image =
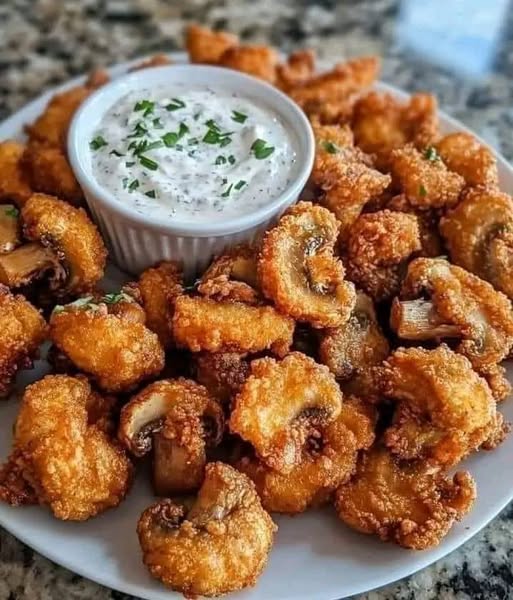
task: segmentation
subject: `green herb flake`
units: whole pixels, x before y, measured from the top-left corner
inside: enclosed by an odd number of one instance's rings
[[[219,155],[216,159],[215,161],[215,165],[219,165],[226,164],[227,160],[226,159],[223,155]]]
[[[231,119],[236,122],[240,123],[244,123],[247,119],[248,115],[245,114],[235,110],[232,110],[232,112]]]
[[[109,155],[115,155],[113,156],[121,157],[126,156],[122,153],[121,153],[115,149],[114,149],[109,152]]]
[[[208,128],[219,132],[220,131],[220,127],[219,126],[214,120],[210,119],[209,120],[205,122],[205,124]]]
[[[433,162],[439,160],[440,160],[440,156],[437,151],[435,147],[431,146],[425,149],[424,156],[425,159]]]
[[[339,147],[332,142],[327,140],[325,140],[321,142],[321,144],[323,149],[330,154],[338,154],[340,151]]]
[[[9,207],[5,209],[4,214],[9,217],[12,218],[18,218],[19,214],[19,210],[13,206],[9,206]]]
[[[220,147],[224,147],[232,142],[231,138],[229,137],[222,137],[222,138],[219,142]]]
[[[126,167],[129,168],[135,165],[135,161],[126,161],[125,164]]]
[[[165,107],[167,111],[175,111],[184,108],[186,105],[183,101],[178,98],[172,98],[171,102],[167,105]]]
[[[142,122],[138,122],[134,127],[133,133],[127,136],[127,139],[139,137],[141,137],[149,132]]]
[[[129,179],[126,177],[122,179],[123,190],[127,188]],[[136,163],[132,163],[130,164],[134,164]]]
[[[89,143],[91,150],[95,151],[107,145],[107,143],[105,139],[100,135],[97,136],[91,140],[90,145]]]
[[[220,138],[219,137],[219,133],[213,129],[209,129],[203,138],[203,142],[210,144],[215,144],[219,143]]]
[[[421,184],[419,187],[419,194],[421,197],[425,197],[427,195],[427,191],[425,187]]]
[[[145,191],[145,195],[150,198],[155,199],[156,197],[156,191],[154,190],[150,190],[146,192]]]
[[[221,197],[228,197],[230,195],[233,185],[234,184],[230,184],[226,191],[221,194]]]
[[[174,147],[181,138],[183,138],[186,133],[188,133],[189,129],[185,123],[181,122],[179,128],[178,132],[168,132],[162,136],[162,140],[166,147]],[[181,146],[180,149],[184,149]]]
[[[135,190],[140,186],[139,181],[138,179],[134,179],[128,186],[129,193]]]
[[[237,190],[238,191],[244,187],[247,183],[245,180],[241,180],[234,186],[235,190]]]
[[[134,108],[134,112],[143,111],[143,117],[144,117],[148,116],[154,112],[155,102],[145,99],[140,101],[135,104]]]
[[[229,155],[228,157],[228,161],[231,165],[235,164],[236,160],[234,155]]]
[[[154,171],[158,169],[158,163],[144,155],[140,155],[139,158],[140,163],[146,168],[147,168]]]
[[[152,123],[154,128],[158,129],[162,129],[164,127],[162,123],[161,124],[161,120],[158,116],[158,118],[153,119]]]
[[[199,144],[199,140],[196,138],[189,138],[187,141],[188,145],[195,145]]]
[[[123,292],[119,292],[117,293],[108,293],[103,296],[101,302],[108,304],[116,304],[122,301],[132,302],[133,300],[132,298]]]
[[[267,146],[267,142],[264,140],[259,138],[252,143],[251,149],[257,159],[261,160],[266,158],[274,152],[275,148],[271,146]]]

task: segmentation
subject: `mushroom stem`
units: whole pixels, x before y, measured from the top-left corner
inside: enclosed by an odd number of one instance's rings
[[[20,244],[19,231],[19,225],[17,215],[17,209],[11,205],[2,205],[0,208],[0,254],[3,254],[11,252]]]
[[[461,337],[461,332],[458,326],[443,321],[438,314],[432,302],[421,299],[409,301],[401,301],[397,298],[392,302],[390,321],[390,325],[400,338],[411,340],[428,340],[436,338]]]
[[[29,243],[18,248],[7,254],[0,255],[0,283],[12,287],[19,287],[27,284],[47,271],[56,269],[59,265],[59,261],[57,256],[52,250],[37,243]]]

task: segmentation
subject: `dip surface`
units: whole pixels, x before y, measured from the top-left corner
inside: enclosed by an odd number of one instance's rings
[[[191,89],[174,85],[129,93],[109,109],[103,116],[89,143],[92,172],[98,183],[113,194],[119,202],[132,206],[139,213],[168,220],[195,221],[216,221],[249,213],[273,201],[285,190],[289,183],[296,159],[296,153],[292,138],[277,114],[267,107],[226,90],[213,88]]]

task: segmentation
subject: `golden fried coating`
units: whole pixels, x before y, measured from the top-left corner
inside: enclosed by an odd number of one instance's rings
[[[492,365],[488,365],[480,369],[479,374],[486,380],[494,398],[498,402],[505,400],[511,393],[513,388],[508,379],[506,369],[500,365],[494,364]]]
[[[282,90],[287,91],[295,87],[305,84],[308,80],[314,76],[315,70],[315,51],[308,49],[294,51],[287,57],[287,61],[277,66],[277,84]]]
[[[21,244],[20,231],[19,211],[13,204],[0,204],[0,254],[8,254]]]
[[[21,295],[13,296],[5,286],[0,285],[0,399],[10,392],[12,382],[18,369],[31,368],[32,360],[35,356],[41,343],[45,340],[47,333],[47,324],[37,309],[33,306]]]
[[[218,63],[221,66],[240,71],[268,82],[274,84],[276,80],[276,70],[279,60],[279,56],[276,50],[268,46],[250,45],[243,45],[239,46],[232,46],[226,49],[219,58]]]
[[[154,267],[146,270],[141,274],[137,283],[125,286],[124,290],[135,297],[143,306],[146,313],[146,324],[148,328],[158,335],[160,341],[164,348],[169,350],[173,345],[173,340],[171,328],[171,323],[174,310],[174,303],[176,299],[183,291],[183,278],[181,269],[177,262],[169,261],[163,261]]]
[[[455,350],[467,357],[478,371],[498,363],[506,358],[513,344],[513,311],[510,301],[502,293],[497,291],[488,283],[443,259],[419,258],[410,263],[401,293],[402,300],[395,299],[392,308],[390,321],[392,327],[400,338],[412,340],[433,340],[447,338],[462,339]]]
[[[401,191],[412,206],[420,210],[425,210],[441,208],[449,208],[457,204],[462,190],[465,184],[464,179],[458,174],[448,170],[441,160],[431,160],[426,152],[422,153],[411,145],[392,151],[390,158],[390,167],[394,185]]]
[[[434,141],[438,136],[438,126],[437,103],[436,98],[430,94],[420,93],[412,95],[406,103],[402,103],[391,94],[372,91],[357,101],[354,108],[352,126],[355,136],[356,143],[363,151],[376,155],[377,166],[381,169],[388,170],[391,152],[395,149],[403,147],[406,143],[412,143],[417,147],[422,148]]]
[[[399,462],[383,448],[378,447],[363,455],[351,482],[339,488],[336,494],[335,506],[339,516],[348,526],[363,533],[378,535],[384,541],[392,541],[406,548],[421,550],[438,545],[456,521],[460,520],[471,508],[476,495],[475,483],[468,472],[459,472],[450,479],[444,474],[419,463],[411,464]]]
[[[265,509],[271,512],[295,514],[326,503],[337,488],[348,480],[355,470],[358,452],[370,447],[374,440],[374,430],[376,419],[376,410],[356,398],[350,398],[344,401],[340,414],[336,419],[325,426],[311,432],[302,449],[301,461],[288,474],[282,474],[270,468],[256,458],[242,458],[235,466],[252,479]]]
[[[224,299],[255,304],[261,299],[257,274],[257,250],[248,246],[240,245],[229,250],[221,256],[216,257],[212,263],[202,276],[198,288],[198,292],[205,296],[220,300]]]
[[[353,393],[367,400],[376,399],[378,394],[377,385],[373,375],[373,368],[382,362],[389,354],[389,344],[378,323],[372,300],[360,291],[357,295],[355,307],[347,323],[338,328],[324,330],[321,334],[321,341],[319,347],[319,358],[322,363],[328,366],[339,382],[344,392]]]
[[[66,148],[66,139],[69,125],[76,111],[80,105],[95,89],[108,81],[108,74],[102,70],[92,71],[84,85],[74,87],[53,96],[48,103],[43,113],[31,125],[25,126],[30,141],[34,140],[55,147]]]
[[[22,164],[22,159],[25,149],[25,145],[19,142],[12,140],[7,140],[0,143],[0,201],[12,201],[18,206],[22,206],[32,193],[29,180]]]
[[[350,117],[355,99],[355,95],[371,85],[376,80],[380,67],[380,60],[374,56],[361,57],[337,64],[332,70],[310,78],[289,90],[288,92],[292,99],[310,116],[317,116],[324,123],[334,123],[341,122]]]
[[[66,201],[75,206],[83,204],[84,196],[72,170],[65,153],[60,146],[54,146],[36,141],[30,141],[27,146],[22,156],[22,164],[31,187],[34,191],[52,195]]]
[[[347,249],[347,259],[345,263],[347,271],[347,277],[368,294],[377,302],[389,299],[399,292],[407,263],[411,257],[421,250],[420,230],[417,219],[414,215],[386,210],[373,213],[362,214],[350,228]]]
[[[59,308],[53,312],[50,321],[50,336],[52,341],[79,369],[92,377],[103,390],[113,392],[127,391],[142,381],[152,376],[156,376],[164,368],[164,351],[156,335],[144,325],[122,311],[118,315],[108,310],[112,306],[104,301],[97,303],[90,297]]]
[[[83,521],[119,504],[127,493],[132,473],[132,466],[121,447],[106,430],[112,403],[101,398],[93,391],[85,378],[60,375],[48,376],[26,388],[15,426],[13,453],[7,468],[12,467],[36,493],[38,502],[49,507],[58,519]],[[1,481],[0,486],[0,498],[17,505],[25,499],[16,497],[16,488],[8,489],[9,481]]]
[[[458,463],[469,454],[478,449],[491,440],[499,440],[503,431],[502,416],[497,413],[494,399],[486,381],[474,371],[469,360],[451,351],[447,346],[442,345],[431,351],[419,348],[399,349],[390,355],[378,373],[383,394],[399,403],[391,426],[385,432],[384,441],[391,452],[403,459],[419,459],[437,466],[449,467]]]
[[[189,57],[190,62],[195,63],[217,64],[224,52],[230,48],[238,45],[239,41],[238,36],[225,32],[216,32],[210,29],[193,24],[188,27],[186,33],[186,47]]]
[[[198,489],[203,481],[208,451],[219,443],[222,437],[224,426],[224,421],[221,407],[209,394],[206,388],[193,381],[183,378],[155,381],[135,396],[122,408],[118,437],[135,456],[143,456],[153,448],[153,485],[156,494],[160,496],[189,493]]]
[[[245,381],[235,399],[229,423],[230,430],[252,444],[259,458],[267,465],[282,473],[289,473],[301,460],[302,449],[311,432],[332,422],[341,412],[342,395],[334,377],[325,366],[298,352],[293,352],[280,362],[270,358],[257,359],[252,362],[250,375]]]
[[[453,171],[462,176],[468,186],[498,186],[498,173],[496,159],[493,153],[488,147],[483,145],[473,136],[464,132],[455,132],[444,137],[436,143],[434,147],[449,170]]]
[[[107,254],[103,241],[96,227],[89,218],[84,210],[76,208],[54,197],[41,194],[33,194],[24,205],[21,212],[24,236],[27,240],[36,242],[54,251],[66,272],[66,280],[64,286],[59,292],[76,295],[90,291],[103,276]]]
[[[265,566],[277,527],[262,506],[252,483],[246,476],[227,465],[218,462],[207,465],[203,485],[191,510],[170,500],[163,500],[144,511],[139,521],[137,530],[145,564],[152,575],[174,590],[190,598],[198,596],[216,596],[254,585]]]
[[[225,407],[229,407],[234,397],[249,374],[250,370],[249,362],[243,355],[233,352],[210,353],[206,352],[197,354],[194,358],[195,364],[195,376],[199,383],[205,386],[214,397]]]
[[[440,221],[440,230],[449,250],[451,260],[458,265],[488,281],[513,300],[513,280],[510,276],[513,266],[513,201],[512,197],[499,191],[488,189],[471,189],[464,196],[460,203]]]
[[[355,287],[344,279],[344,269],[341,262],[333,253],[338,231],[338,223],[334,216],[325,208],[306,202],[299,202],[284,215],[275,227],[265,233],[258,265],[258,269],[263,293],[283,312],[301,321],[306,321],[316,328],[339,326],[347,320],[353,308],[355,300]]]
[[[255,353],[268,349],[279,356],[286,354],[291,345],[295,322],[290,318],[279,313],[272,306],[253,306],[239,302],[217,302],[209,298],[184,296],[177,297],[173,319],[173,333],[176,344],[192,351]]]
[[[365,205],[382,194],[390,184],[392,178],[373,169],[370,159],[354,146],[352,133],[348,126],[328,125],[321,125],[314,121],[313,126],[317,144],[316,156],[311,180],[322,190],[318,201],[335,214],[340,223],[340,240],[345,241],[349,229],[360,214]]]

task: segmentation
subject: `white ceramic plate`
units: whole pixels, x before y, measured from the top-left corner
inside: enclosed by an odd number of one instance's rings
[[[332,510],[312,511],[294,518],[283,516],[276,519],[279,526],[276,542],[266,569],[255,588],[229,596],[233,600],[267,599],[280,600],[333,600],[370,590],[412,574],[454,550],[484,527],[513,497],[513,483],[510,474],[513,457],[513,434],[497,450],[473,456],[463,466],[469,469],[477,481],[478,497],[471,514],[456,525],[436,549],[420,552],[408,551],[352,531],[339,522]],[[0,504],[0,525],[31,547],[55,562],[81,575],[111,588],[150,600],[163,600],[179,596],[167,590],[149,576],[142,564],[135,528],[140,513],[154,500],[146,478],[140,475],[126,501],[119,507],[85,523],[69,523],[55,520],[47,509],[37,507],[15,508]],[[0,125],[0,140],[10,137],[22,137],[22,126],[38,117],[54,89],[31,103]],[[10,448],[12,427],[19,402],[13,398],[0,404],[0,459],[7,457]],[[42,376],[48,369],[44,361],[39,361],[35,370],[22,373],[16,382],[18,390]],[[503,158],[498,157],[502,189],[513,194],[513,170]],[[441,113],[441,123],[443,131],[462,130],[463,126]],[[508,420],[513,421],[513,398],[501,404],[501,409]],[[123,276],[112,268],[106,286],[114,289]],[[112,68],[112,75],[124,72],[129,64]],[[381,83],[379,87],[401,96],[405,94]],[[172,56],[178,62],[186,59],[182,53]],[[76,85],[81,79],[76,79],[64,86]],[[508,375],[513,378],[513,368]]]

